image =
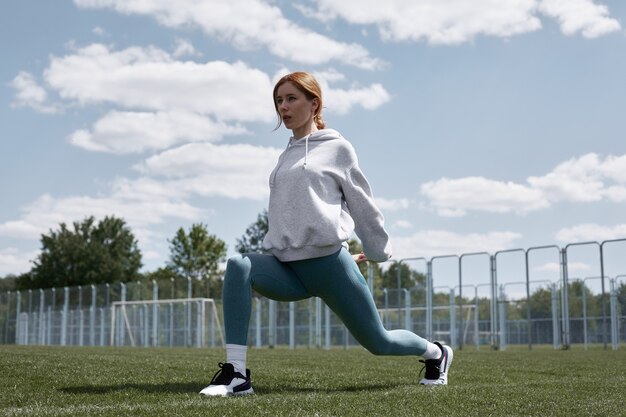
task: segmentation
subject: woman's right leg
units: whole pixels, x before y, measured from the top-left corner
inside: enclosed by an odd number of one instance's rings
[[[267,298],[280,301],[295,301],[311,297],[290,267],[278,260],[273,256],[253,253],[251,254],[238,255],[229,259],[224,279],[223,296],[223,303],[226,344],[247,345],[248,329],[252,305],[252,290],[255,290]]]
[[[223,297],[223,305],[226,340],[226,363],[220,365],[220,369],[213,378],[210,384],[199,393],[209,396],[244,395],[253,394],[250,373],[246,366],[248,327],[251,313],[252,295],[252,289],[271,299],[282,301],[294,301],[310,297],[291,268],[279,261],[271,255],[253,254],[237,255],[229,260],[224,278]]]

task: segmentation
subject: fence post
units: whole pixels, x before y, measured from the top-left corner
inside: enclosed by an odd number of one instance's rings
[[[474,287],[475,296],[474,299],[475,304],[474,311],[474,329],[476,349],[478,351],[480,347],[480,341],[479,314],[479,306],[478,291],[478,287],[476,284]]]
[[[493,349],[497,346],[497,283],[496,258],[493,254],[491,257],[490,255],[491,271],[491,285],[490,320],[490,331],[491,335],[490,338],[490,342]]]
[[[397,262],[397,271],[396,275],[397,285],[396,291],[397,289],[397,308],[398,324],[400,323],[401,311],[401,270],[402,262],[402,258],[401,260]]]
[[[526,290],[526,307],[527,329],[528,347],[529,351],[532,350],[532,330],[531,307],[530,282],[529,261],[529,256],[528,256],[530,249],[524,250],[525,254]]]
[[[570,344],[569,323],[569,298],[568,294],[569,286],[569,282],[567,260],[567,247],[561,251],[562,275],[562,293],[561,295],[562,299],[561,303],[562,311],[562,344],[564,349],[568,349]]]
[[[455,296],[455,292],[453,288],[450,291],[450,343],[452,347],[457,347],[456,334],[456,325],[455,321],[456,315]],[[461,315],[462,317],[462,310]]]
[[[67,344],[67,325],[69,310],[69,289],[66,285],[64,288],[64,296],[62,312],[61,335],[61,345],[64,346]]]
[[[105,308],[100,308],[100,338],[99,345],[104,347],[105,343],[105,327],[106,319],[105,321],[106,312],[109,311],[110,313],[110,310]]]
[[[604,255],[603,248],[605,244],[613,242],[625,242],[626,238],[619,239],[615,239],[603,241],[599,246],[600,248],[600,268],[601,272],[602,306],[603,328],[603,337],[604,349],[607,350],[606,333],[606,299],[605,295],[604,272]],[[619,337],[618,340],[619,343]]]
[[[16,315],[15,336],[15,341],[17,345],[21,344],[21,326],[20,322],[21,308],[21,291],[16,291]]]
[[[610,279],[610,302],[611,324],[611,333],[612,349],[617,351],[619,343],[619,339],[618,326],[619,320],[617,312],[617,290],[615,284],[615,279]]]
[[[405,322],[404,326],[406,330],[412,330],[412,321],[411,306],[411,302],[410,291],[406,289],[403,289],[403,290],[405,297]]]
[[[39,305],[39,316],[38,339],[38,345],[45,345],[45,312],[44,314],[45,309],[44,304],[45,306],[45,298],[43,289],[39,289],[40,296]]]
[[[384,302],[384,310],[385,324],[385,328],[389,330],[390,326],[390,322],[388,306],[388,292],[387,288],[383,288]]]
[[[116,344],[118,346],[125,346],[125,333],[122,321],[122,317],[118,313],[117,318],[116,328],[118,329],[118,340]],[[127,301],[127,288],[125,283],[120,283],[121,291],[121,301],[123,302]],[[122,308],[125,314],[125,310],[126,306],[122,304]]]
[[[196,347],[198,348],[202,347],[206,345],[204,328],[205,328],[204,324],[205,308],[204,302],[199,299],[196,303]]]
[[[268,344],[270,348],[274,347],[276,343],[276,337],[275,333],[276,329],[275,324],[275,309],[276,301],[269,299],[269,312],[268,316],[269,320],[268,327]]]
[[[500,285],[500,296],[498,301],[499,313],[500,337],[500,349],[505,351],[506,347],[506,303],[504,285]]]
[[[89,329],[90,327],[89,334],[90,346],[95,346],[95,319],[96,299],[97,301],[96,292],[96,288],[94,284],[91,284],[91,303],[89,311]]]
[[[159,316],[159,306],[156,302],[159,298],[159,287],[157,281],[153,279],[153,299],[155,302],[153,305],[153,309],[152,316],[153,314],[152,326],[152,339],[153,339],[152,343],[153,347],[157,347],[159,344],[158,338]],[[213,323],[212,325],[212,331],[213,329]]]
[[[558,296],[556,284],[552,284],[552,310],[553,332],[553,348],[557,350],[560,342],[560,328],[558,320]]]
[[[187,277],[188,284],[187,287],[187,296],[186,309],[185,336],[186,340],[185,342],[187,346],[192,346],[191,335],[192,331],[191,330],[191,302],[189,301],[192,297],[192,281],[191,277]]]
[[[588,339],[587,318],[587,314],[586,291],[586,282],[583,278],[582,283],[583,281],[582,292],[582,301],[583,327],[584,350],[588,350]]]

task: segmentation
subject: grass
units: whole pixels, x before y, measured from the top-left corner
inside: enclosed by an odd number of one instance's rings
[[[604,351],[601,346],[585,351],[577,347],[567,351],[555,351],[547,347],[536,347],[531,352],[523,348],[509,348],[505,351],[473,350],[456,350],[448,387],[429,388],[418,385],[419,362],[412,357],[376,357],[359,348],[326,351],[322,350],[250,349],[248,362],[251,369],[256,396],[206,399],[197,393],[211,378],[224,354],[221,349],[170,349],[0,346],[0,416],[11,416],[342,416],[626,416],[626,349]]]

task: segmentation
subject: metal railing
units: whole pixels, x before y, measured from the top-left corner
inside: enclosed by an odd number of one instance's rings
[[[573,343],[581,343],[586,349],[590,343],[602,343],[606,350],[610,339],[612,349],[617,349],[624,340],[624,291],[626,275],[607,276],[607,245],[624,244],[626,238],[603,241],[574,243],[561,247],[553,245],[501,250],[494,253],[476,252],[454,255],[403,258],[397,261],[397,288],[384,288],[377,302],[383,324],[388,328],[407,328],[431,340],[441,338],[462,349],[468,342],[479,348],[485,345],[503,350],[510,344],[526,344],[530,350],[534,344],[552,344],[556,348],[567,348]],[[187,280],[165,284],[138,282],[4,292],[0,294],[0,344],[110,345],[110,322],[112,305],[117,302],[205,297],[203,283]],[[253,307],[249,339],[252,346],[280,345],[330,347],[356,344],[338,318],[318,299],[287,303],[257,298]],[[600,275],[570,279],[570,257],[573,247],[596,247]],[[199,326],[193,317],[200,317],[189,302],[173,316],[161,319],[172,324],[170,335],[182,334],[185,341],[171,344],[193,345],[188,337]],[[530,260],[540,251],[554,253],[558,262],[558,277],[554,279],[535,279]],[[419,261],[425,269],[425,286],[401,289],[401,265]],[[531,293],[531,285],[540,285],[548,299],[539,317],[532,304],[535,294]],[[515,271],[523,280],[507,281],[506,270],[501,264],[510,257],[505,254],[521,254],[514,259]],[[479,279],[469,280],[468,265],[470,259],[482,259],[486,261],[479,269]],[[439,262],[444,259],[454,262],[455,271],[446,278],[438,270]],[[374,271],[370,264],[367,274],[369,288],[373,291]],[[583,287],[580,296],[571,294],[572,285],[578,283]],[[617,257],[619,262],[626,260],[626,244]],[[590,301],[601,307],[589,314]],[[599,293],[594,295],[591,286],[597,287],[599,282]],[[572,318],[572,306],[580,301],[575,313]],[[217,301],[217,315],[221,315],[221,304]],[[487,296],[479,297],[479,291],[487,291]]]

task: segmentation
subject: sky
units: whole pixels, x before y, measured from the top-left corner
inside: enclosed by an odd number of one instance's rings
[[[169,241],[178,229],[198,222],[227,243],[229,254],[234,254],[236,241],[268,203],[268,176],[291,133],[282,127],[274,131],[277,122],[271,95],[274,82],[288,71],[312,71],[323,86],[325,121],[353,143],[391,236],[395,260],[477,252],[500,253],[500,260],[519,266],[524,253],[505,250],[548,246],[568,249],[569,275],[581,278],[599,276],[598,246],[576,244],[626,238],[626,116],[626,3],[615,0],[343,0],[237,0],[56,0],[2,2],[0,17],[2,61],[0,68],[0,276],[28,272],[41,249],[40,235],[86,218],[112,215],[123,218],[137,238],[146,272],[164,266],[169,256]],[[558,249],[536,249],[531,257],[532,278],[558,275]],[[626,243],[616,242],[604,246],[608,276],[626,275]],[[453,268],[454,258],[440,258],[434,268]],[[513,266],[505,281],[519,282],[519,268]],[[486,262],[478,255],[465,257],[467,265]]]

